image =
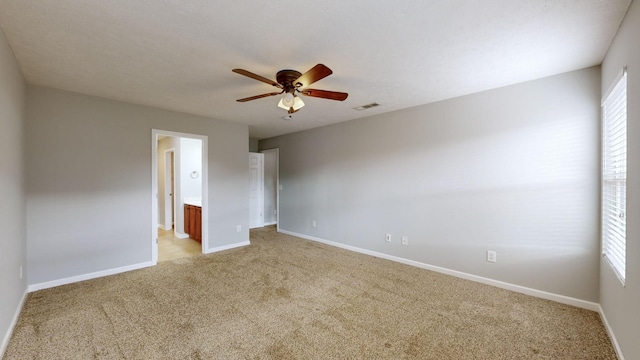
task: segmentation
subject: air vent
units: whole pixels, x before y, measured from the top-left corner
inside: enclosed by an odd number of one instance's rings
[[[374,103],[369,104],[357,107],[354,108],[354,109],[359,111],[369,109],[375,107],[380,106],[380,104],[374,102]]]

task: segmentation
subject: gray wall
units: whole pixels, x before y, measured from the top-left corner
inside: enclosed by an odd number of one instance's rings
[[[606,317],[617,339],[626,359],[640,359],[640,290],[640,221],[640,194],[638,190],[640,186],[640,47],[638,41],[640,37],[640,2],[633,1],[602,65],[602,94],[606,91],[622,68],[627,65],[628,113],[628,143],[627,222],[627,241],[626,286],[623,288],[606,260],[602,260],[600,275],[600,302]]]
[[[588,301],[598,302],[599,242],[599,119],[600,73],[598,67],[587,69],[408,109],[260,141],[260,149],[280,148],[280,228],[289,231],[462,272]],[[497,263],[486,263],[486,250],[497,250]],[[400,245],[400,236],[409,236],[409,246]],[[392,234],[392,243],[385,242],[385,233]],[[317,229],[311,226],[311,220],[317,220]]]
[[[24,153],[23,149],[25,140],[24,125],[25,84],[20,70],[3,32],[0,29],[0,214],[0,228],[2,232],[0,239],[0,340],[0,358],[10,335],[9,330],[22,298],[26,291],[26,275],[20,280],[19,271],[21,265],[26,274],[26,220],[24,174]]]
[[[249,138],[249,152],[258,152],[259,140],[256,138]]]
[[[248,129],[246,125],[230,123],[47,88],[28,86],[27,93],[27,202],[29,284],[37,284],[151,261],[152,212],[151,181],[151,128],[208,136],[209,207],[209,236],[209,248],[248,242],[248,169],[247,165]],[[243,232],[236,232],[236,225],[242,225]]]

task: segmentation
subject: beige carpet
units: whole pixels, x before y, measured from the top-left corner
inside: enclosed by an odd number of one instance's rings
[[[251,232],[251,246],[218,253],[165,262],[155,267],[35,292],[29,296],[5,355],[5,359],[404,359],[615,359],[615,354],[597,313],[568,306],[280,234],[270,227]]]

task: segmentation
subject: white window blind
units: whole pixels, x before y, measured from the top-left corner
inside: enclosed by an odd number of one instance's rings
[[[602,174],[602,237],[603,255],[609,262],[624,286],[626,270],[626,197],[627,162],[627,81],[626,70],[623,71],[617,82],[604,99],[602,105],[602,119],[603,123],[602,132],[603,149]]]

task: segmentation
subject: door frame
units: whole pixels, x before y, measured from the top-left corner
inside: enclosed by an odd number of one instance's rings
[[[176,210],[175,205],[175,166],[172,169],[171,164],[171,155],[173,155],[173,160],[175,165],[175,158],[176,153],[175,148],[170,148],[164,151],[164,167],[165,171],[164,175],[165,191],[165,204],[164,208],[165,218],[165,225],[164,223],[165,230],[175,230],[174,225],[175,227],[173,216],[174,218]],[[172,204],[167,204],[167,197],[170,192]],[[171,184],[173,188],[168,189],[167,184]],[[171,180],[173,174],[174,181]]]
[[[280,227],[279,229],[280,205],[280,190],[279,167],[279,148],[274,148],[268,149],[258,151],[261,153],[271,152],[275,152],[276,162],[276,217],[276,229],[279,233]]]
[[[249,229],[256,228],[264,227],[264,154],[257,152],[249,152],[249,170],[251,170],[251,160],[253,155],[257,155],[259,162],[258,186],[259,188],[257,199],[258,199],[259,222],[254,227],[253,225],[251,215],[249,221]],[[251,200],[250,201],[250,207],[249,211],[252,212],[251,205]],[[251,187],[249,190],[251,198]]]
[[[152,183],[151,190],[151,203],[152,207],[151,214],[151,253],[152,263],[156,266],[158,259],[158,188],[158,143],[160,135],[181,138],[197,139],[202,141],[202,220],[202,241],[201,250],[204,254],[209,248],[209,238],[208,234],[209,226],[207,219],[209,210],[208,197],[208,136],[204,135],[186,133],[157,129],[151,129],[152,142],[151,161],[151,179]],[[175,198],[175,190],[174,192],[174,200]],[[175,204],[179,204],[176,200]]]

